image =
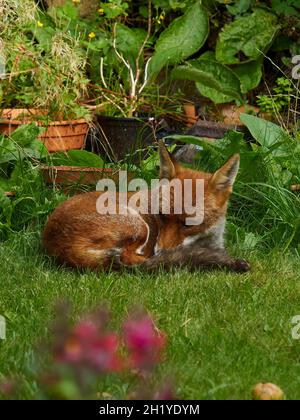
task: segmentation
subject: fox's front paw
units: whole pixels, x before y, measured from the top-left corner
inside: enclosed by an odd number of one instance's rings
[[[251,269],[251,265],[246,260],[242,259],[238,259],[236,260],[235,260],[232,267],[235,272],[240,273],[245,273],[250,271]]]

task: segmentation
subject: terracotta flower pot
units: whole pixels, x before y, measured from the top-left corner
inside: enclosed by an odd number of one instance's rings
[[[20,126],[26,124],[33,123],[41,127],[45,127],[46,131],[40,135],[40,139],[45,145],[49,152],[55,152],[82,149],[85,142],[89,127],[88,123],[84,119],[80,119],[71,121],[58,121],[47,124],[43,121],[39,121],[37,117],[47,116],[47,112],[42,110],[30,109],[6,109],[1,111],[0,122],[0,134],[10,135]]]

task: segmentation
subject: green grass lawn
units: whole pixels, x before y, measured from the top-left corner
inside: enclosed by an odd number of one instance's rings
[[[168,343],[166,359],[160,368],[159,376],[164,376],[171,373],[177,386],[178,395],[184,399],[247,399],[251,397],[251,389],[254,384],[263,381],[276,383],[284,390],[288,399],[300,399],[300,342],[291,338],[291,319],[300,313],[300,280],[299,259],[291,256],[250,256],[254,271],[245,275],[228,274],[223,272],[201,273],[189,273],[185,270],[154,275],[144,275],[137,273],[112,273],[108,274],[78,273],[57,267],[41,253],[36,235],[23,234],[0,246],[0,313],[8,318],[7,340],[0,342],[0,375],[16,375],[24,379],[26,386],[22,387],[20,398],[35,398],[37,386],[32,378],[32,367],[37,341],[49,338],[49,325],[53,319],[54,302],[67,298],[73,305],[75,317],[98,306],[104,301],[108,302],[112,315],[114,327],[119,326],[126,315],[136,304],[142,304],[154,317],[160,329],[168,334]]]

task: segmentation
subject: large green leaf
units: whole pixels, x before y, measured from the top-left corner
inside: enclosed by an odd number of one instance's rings
[[[87,167],[98,168],[104,168],[104,163],[101,157],[93,153],[82,150],[72,150],[66,153],[56,153],[51,156],[52,164],[59,166],[71,166],[82,167],[89,168]]]
[[[184,15],[174,20],[170,26],[161,34],[156,44],[155,52],[151,60],[149,71],[150,76],[158,75],[158,73],[164,66],[177,64],[197,52],[203,45],[207,38],[209,31],[209,24],[208,15],[205,9],[202,7],[200,2],[196,2],[193,6],[189,7]]]
[[[216,48],[216,56],[217,60],[224,64],[236,64],[243,62],[255,60],[259,58],[271,45],[279,28],[277,21],[277,16],[262,9],[257,9],[249,16],[239,17],[233,22],[223,28],[219,35]]]
[[[135,72],[136,70],[136,62],[141,48],[148,34],[143,29],[130,28],[122,24],[116,24],[116,48],[119,54],[121,54]],[[116,73],[119,73],[123,81],[125,87],[129,88],[129,82],[130,80],[128,68],[123,64],[111,43],[110,47],[105,51],[103,51],[106,65],[108,69],[115,69]],[[93,74],[99,74],[99,61],[98,54],[96,51],[95,57],[92,63],[95,63],[93,70]],[[142,53],[140,59],[140,64],[144,58]]]
[[[190,80],[195,81],[198,89],[202,95],[210,98],[214,103],[222,103],[231,102],[235,100],[241,101],[240,82],[237,76],[227,67],[213,60],[200,58],[200,59],[190,61],[184,65],[180,66],[173,70],[172,77],[176,79]]]
[[[239,79],[241,84],[241,92],[245,94],[258,86],[261,80],[262,76],[262,60],[260,59],[255,61],[238,65],[233,70]]]
[[[236,0],[232,5],[227,5],[227,8],[230,14],[235,15],[240,15],[247,12],[253,4],[256,1],[254,0]],[[228,0],[227,3],[228,4]]]
[[[196,86],[201,95],[202,95],[212,100],[215,104],[219,104],[230,103],[236,100],[240,101],[241,99],[240,97],[238,98],[234,95],[225,94],[221,92],[221,91],[217,89],[211,88],[205,83],[201,83],[200,82],[196,83]]]
[[[290,148],[288,144],[290,139],[287,133],[279,126],[273,123],[258,117],[246,114],[241,114],[240,119],[245,124],[256,141],[263,147],[267,149],[272,150],[273,155],[278,156],[290,156]]]
[[[300,17],[300,13],[299,9],[300,5],[299,0],[272,0],[272,8],[275,12],[279,14],[283,14],[287,16],[296,16]]]
[[[146,31],[140,29],[130,28],[125,25],[121,24],[117,24],[116,29],[116,44],[117,50],[123,54],[125,58],[130,57],[136,59],[138,55],[140,49],[147,35]]]

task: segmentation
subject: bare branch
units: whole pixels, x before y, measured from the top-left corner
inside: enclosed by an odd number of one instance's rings
[[[141,94],[145,88],[148,82],[148,73],[149,65],[151,61],[152,57],[150,57],[146,64],[145,69],[144,79],[144,83],[142,85],[139,90],[139,94]]]
[[[102,82],[105,88],[107,89],[108,87],[105,80],[104,75],[103,67],[104,65],[104,59],[102,56],[100,59],[100,74]]]

